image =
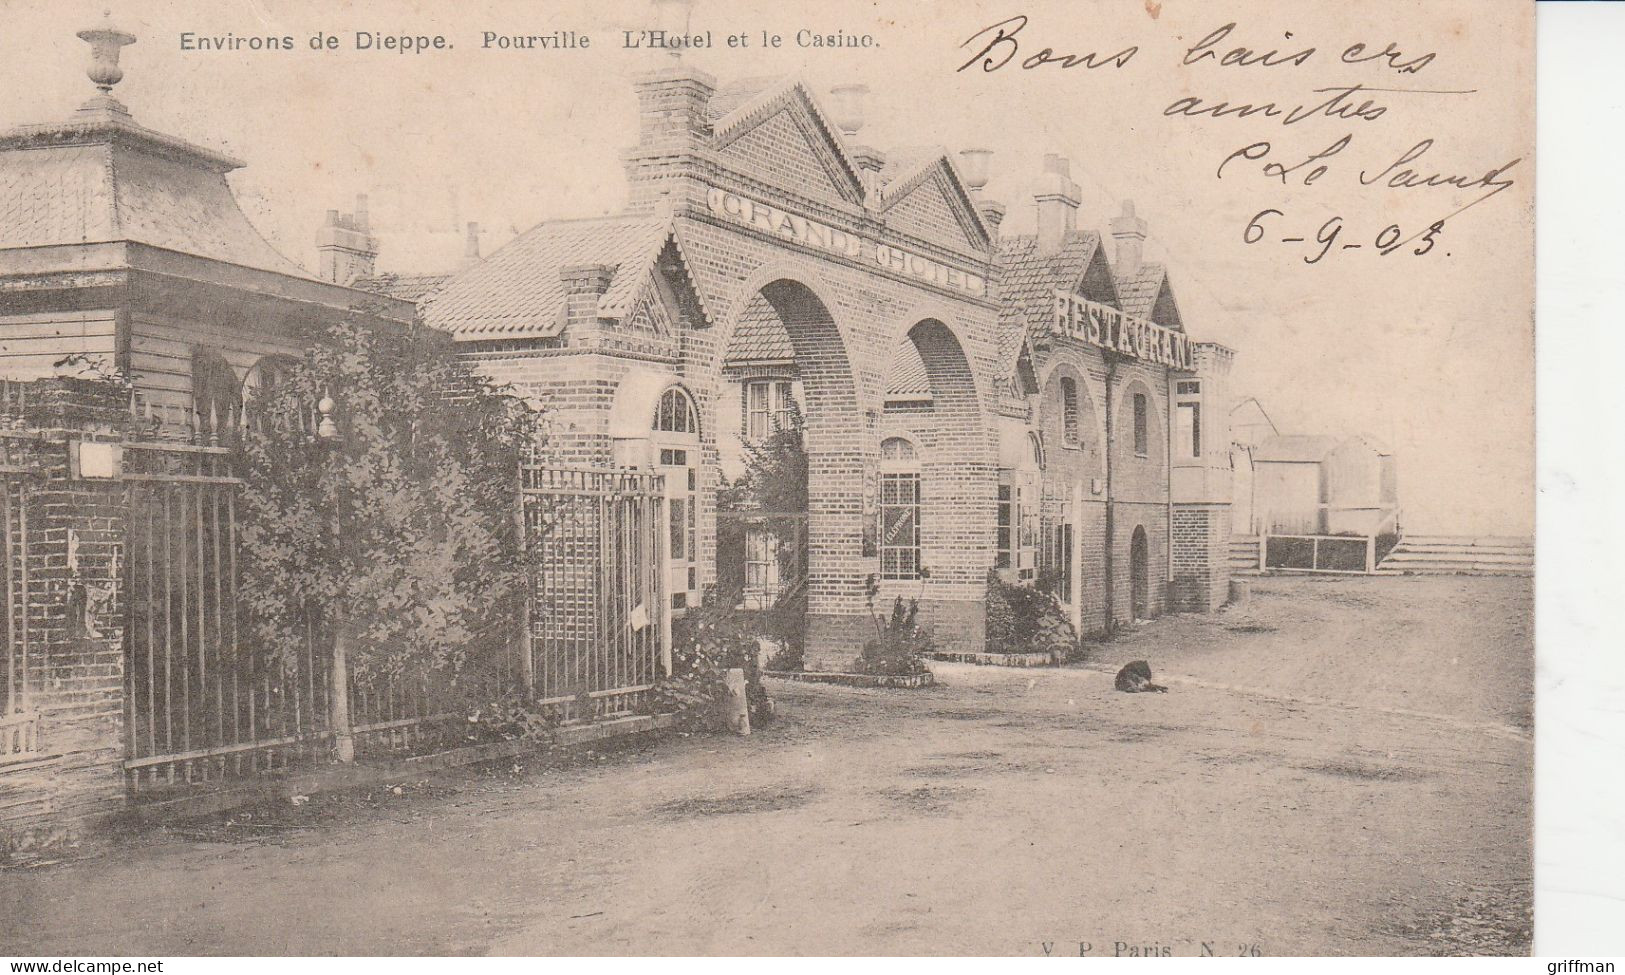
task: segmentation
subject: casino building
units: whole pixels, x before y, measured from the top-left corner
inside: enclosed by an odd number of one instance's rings
[[[1061,158],[1049,157],[1037,194],[1037,234],[1000,237],[1004,206],[983,196],[989,152],[875,148],[862,144],[862,86],[841,86],[822,99],[796,79],[726,85],[680,61],[638,79],[639,140],[623,157],[632,202],[613,218],[547,221],[447,279],[362,279],[361,284],[418,301],[428,322],[451,333],[469,362],[550,404],[552,458],[575,464],[653,468],[664,472],[671,530],[667,566],[673,614],[695,605],[719,576],[717,492],[724,479],[738,476],[743,448],[799,411],[809,471],[804,562],[809,669],[845,669],[869,627],[867,586],[874,580],[881,599],[915,597],[946,649],[982,649],[988,571],[1054,591],[1086,633],[1174,609],[1205,610],[1224,598],[1229,474],[1225,380],[1230,351],[1190,340],[1166,269],[1140,258],[1147,228],[1128,205],[1109,227],[1115,244],[1076,224],[1080,195]],[[745,558],[773,561],[753,544]],[[782,584],[753,572],[757,586]]]

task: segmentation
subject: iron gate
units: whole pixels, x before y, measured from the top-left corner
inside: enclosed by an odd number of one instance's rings
[[[129,755],[126,765],[132,792],[159,786],[203,782],[284,767],[297,760],[325,755],[327,727],[325,654],[316,652],[315,633],[289,661],[253,649],[242,624],[238,599],[237,502],[241,482],[229,473],[229,448],[178,443],[126,443],[124,456],[129,505],[125,578],[129,611],[126,618]]]
[[[650,472],[589,468],[526,465],[523,469],[523,513],[532,576],[529,671],[530,697],[568,721],[632,712],[641,708],[654,681],[669,671],[669,611],[664,583],[665,547],[662,476]]]

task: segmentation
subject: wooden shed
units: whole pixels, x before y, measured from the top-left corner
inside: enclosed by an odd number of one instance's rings
[[[1391,450],[1366,438],[1317,435],[1278,435],[1264,439],[1252,452],[1254,523],[1260,535],[1337,535],[1371,537],[1398,530],[1397,468]]]

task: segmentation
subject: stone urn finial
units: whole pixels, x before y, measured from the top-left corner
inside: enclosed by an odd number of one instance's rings
[[[96,27],[78,31],[77,36],[92,46],[92,62],[87,71],[89,77],[103,95],[110,95],[112,89],[123,77],[123,72],[119,65],[120,49],[136,42],[135,36],[113,27],[110,11],[105,11],[102,23]]]

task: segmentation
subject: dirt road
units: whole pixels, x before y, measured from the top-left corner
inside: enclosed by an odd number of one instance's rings
[[[697,737],[641,742],[556,763],[473,772],[366,796],[333,797],[198,828],[147,833],[96,859],[0,875],[0,954],[401,953],[587,954],[644,953],[992,954],[1113,953],[1405,954],[1528,951],[1530,774],[1527,580],[1479,579],[1259,580],[1248,604],[1222,614],[1160,620],[1100,649],[1099,668],[1142,656],[1174,683],[1171,694],[1122,695],[1100,669],[1020,670],[940,665],[941,688],[914,693],[775,683],[782,720],[751,738]]]

